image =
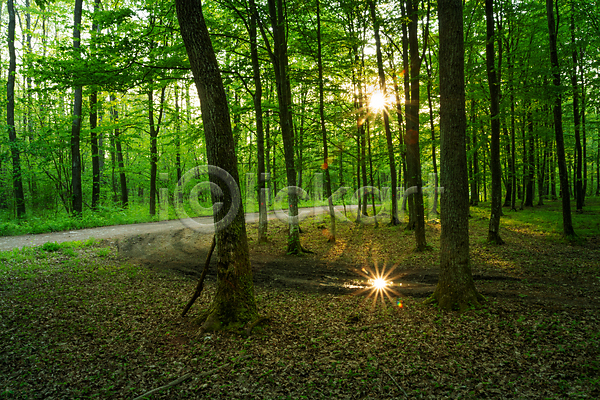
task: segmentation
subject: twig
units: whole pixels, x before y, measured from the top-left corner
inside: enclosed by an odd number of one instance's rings
[[[192,297],[187,304],[181,314],[182,317],[184,317],[201,293],[203,288],[203,282],[207,273],[211,257],[216,245],[216,236],[213,236],[212,243],[205,262],[204,268],[198,282],[194,293]]]
[[[394,383],[404,394],[408,399],[408,395],[407,393],[396,381],[390,373],[386,370],[384,370],[384,371]]]
[[[140,400],[146,397],[165,389],[179,384],[184,381],[188,379],[193,375],[192,373],[188,373],[179,378],[178,379],[158,388],[152,390],[142,395],[135,398],[134,400]]]
[[[144,398],[164,389],[177,385],[190,378],[195,375],[192,373],[187,373],[178,379],[158,388],[152,390],[144,394],[133,399],[134,400],[141,400]],[[214,373],[231,365],[231,363],[226,363],[222,365],[209,371],[204,372],[196,375],[197,378],[208,376],[214,374]]]

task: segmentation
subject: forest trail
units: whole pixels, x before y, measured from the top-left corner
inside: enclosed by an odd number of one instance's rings
[[[0,236],[0,251],[6,251],[28,247],[40,246],[48,242],[55,242],[60,243],[74,241],[84,241],[91,238],[99,240],[115,239],[146,234],[154,234],[167,233],[181,230],[188,227],[179,219],[171,220],[123,225],[116,225],[92,228],[37,234],[31,234],[15,236]],[[322,208],[314,208],[301,208],[300,212],[312,215],[325,212]],[[192,219],[197,223],[207,225],[212,222],[212,217],[200,217]],[[258,213],[246,213],[246,223],[258,222]],[[277,218],[274,212],[268,212],[268,219],[273,220]],[[343,206],[337,206],[336,211],[344,212]],[[348,205],[349,210],[352,206]]]

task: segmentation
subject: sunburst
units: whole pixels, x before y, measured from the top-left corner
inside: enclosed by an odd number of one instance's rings
[[[396,268],[397,264],[392,266],[386,271],[385,264],[379,271],[379,266],[377,262],[374,262],[373,266],[374,270],[366,266],[359,270],[354,271],[368,280],[368,285],[362,288],[355,293],[357,295],[368,292],[367,298],[373,296],[373,301],[372,306],[375,307],[379,298],[381,298],[382,304],[385,304],[385,298],[390,299],[388,300],[402,309],[402,303],[400,300],[396,301],[392,296],[401,297],[400,293],[394,289],[395,285],[394,281],[402,275],[400,273],[390,277]],[[400,282],[398,286],[402,285]]]

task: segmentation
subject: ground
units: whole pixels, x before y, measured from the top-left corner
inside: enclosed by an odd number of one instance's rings
[[[436,286],[440,224],[427,223],[427,239],[433,250],[415,254],[413,234],[400,227],[339,224],[336,244],[327,243],[326,221],[311,219],[302,223],[302,244],[314,253],[300,257],[285,255],[287,226],[276,221],[269,224],[269,244],[257,244],[255,224],[248,227],[258,306],[267,320],[248,337],[224,333],[198,335],[195,318],[209,303],[215,277],[210,272],[205,290],[185,318],[179,314],[193,292],[211,237],[182,229],[137,231],[87,243],[53,244],[0,254],[0,398],[134,398],[182,377],[186,379],[147,397],[156,398],[259,399],[338,398],[600,398],[600,247],[600,203],[591,199],[585,215],[575,217],[577,231],[585,233],[576,243],[567,243],[559,237],[560,204],[550,202],[546,207],[505,214],[500,230],[506,246],[487,245],[487,211],[485,207],[471,209],[471,251],[476,287],[488,299],[484,307],[462,313],[444,313],[421,302]],[[388,295],[375,296],[367,279],[382,271],[391,272]]]

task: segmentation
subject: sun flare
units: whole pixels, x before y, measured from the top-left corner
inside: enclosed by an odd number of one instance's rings
[[[378,278],[377,278],[372,281],[372,287],[375,289],[380,290],[384,290],[388,285],[388,283],[384,278],[380,277]]]
[[[404,275],[400,273],[394,276],[390,276],[396,268],[396,265],[386,268],[384,264],[380,270],[378,263],[374,262],[373,269],[366,266],[359,270],[355,270],[358,274],[365,278],[368,282],[366,286],[358,287],[355,293],[357,295],[367,292],[367,298],[373,297],[372,307],[375,306],[380,298],[383,305],[386,301],[386,298],[393,304],[401,308],[403,307],[400,299],[398,298],[402,295],[396,291],[397,287],[402,285],[402,283],[394,283],[395,280]]]
[[[377,113],[385,109],[386,107],[386,99],[381,91],[377,90],[372,94],[370,99],[369,106],[372,112]]]

